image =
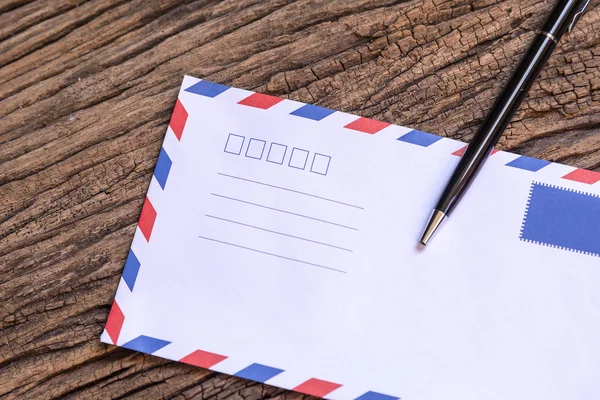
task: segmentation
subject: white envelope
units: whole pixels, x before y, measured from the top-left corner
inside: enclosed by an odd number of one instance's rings
[[[600,173],[502,152],[492,154],[468,193],[425,250],[417,243],[423,228],[465,144],[438,136],[323,108],[185,77],[102,339],[103,342],[309,394],[334,399],[593,400],[600,397]]]

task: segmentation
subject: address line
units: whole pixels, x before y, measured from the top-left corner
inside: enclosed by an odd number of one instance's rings
[[[263,208],[275,211],[292,215],[321,222],[340,227],[356,231],[358,231],[358,228],[356,228],[317,218],[297,213],[263,205],[239,199],[218,194],[214,193],[211,193],[212,196],[214,196],[226,199],[243,203]]]
[[[234,247],[266,255],[295,262],[313,266],[329,270],[340,273],[348,273],[345,271],[325,266],[318,264],[305,261],[293,258],[275,254],[243,246],[236,244],[215,239],[207,237],[202,236],[198,236],[199,238],[210,241],[215,242]]]
[[[267,232],[284,236],[305,241],[337,249],[342,250],[349,252],[352,252],[352,250],[338,246],[318,241],[285,233],[272,230],[232,220],[212,215],[206,214],[204,216],[211,218],[227,222],[232,223],[251,228]]]
[[[218,172],[217,174],[222,176],[240,180],[257,184],[270,187],[303,195],[343,205],[363,210],[365,209],[362,207],[336,200],[297,190],[275,185],[250,179]]]

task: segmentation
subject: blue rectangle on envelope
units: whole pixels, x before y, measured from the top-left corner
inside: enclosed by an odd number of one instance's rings
[[[523,240],[591,255],[600,256],[600,196],[571,190],[538,183],[533,183],[527,211],[524,218],[521,239]]]
[[[275,376],[285,371],[280,369],[279,369],[256,363],[254,363],[235,374],[235,376],[256,381],[259,382],[264,383]]]

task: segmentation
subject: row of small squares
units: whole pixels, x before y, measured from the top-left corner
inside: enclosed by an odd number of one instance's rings
[[[288,147],[287,145],[272,142],[268,147],[265,160],[272,163],[283,165]],[[304,170],[306,167],[310,152],[296,147],[292,148],[288,163],[288,167]],[[267,145],[266,141],[254,138],[250,138],[245,153],[246,157],[259,160],[263,159]],[[322,175],[327,175],[329,165],[331,158],[329,156],[318,153],[314,153],[310,167],[310,171]],[[243,135],[229,134],[224,151],[230,154],[241,155],[246,139]]]

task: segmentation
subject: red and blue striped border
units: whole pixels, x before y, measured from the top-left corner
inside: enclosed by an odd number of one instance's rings
[[[285,372],[284,369],[277,368],[259,363],[253,363],[233,374],[238,377],[262,383],[268,383],[273,378]],[[344,385],[324,380],[315,378],[311,378],[291,388],[291,390],[305,394],[320,397],[327,396]],[[120,345],[121,347],[148,354],[153,354],[171,344],[170,341],[144,335],[140,335]],[[222,355],[202,350],[195,350],[176,361],[199,367],[210,369],[227,359],[227,356]],[[116,344],[124,321],[124,317],[116,301],[115,301],[109,315],[106,330],[114,344]],[[401,398],[373,391],[369,391],[358,396],[355,400],[398,400]]]
[[[417,130],[412,130],[397,138],[398,141],[427,148],[443,139],[443,137]],[[344,128],[370,134],[377,133],[392,125],[388,123],[363,117],[359,117],[344,126]],[[288,114],[295,116],[319,122],[337,112],[333,110],[314,105],[305,104]],[[213,98],[232,88],[228,86],[201,80],[184,90],[197,95]],[[238,104],[267,110],[285,99],[265,94],[253,93],[238,102]],[[552,164],[552,162],[525,156],[521,156],[505,165],[507,166],[532,172],[536,172]],[[561,177],[569,180],[586,184],[594,184],[600,181],[600,173],[579,168]],[[451,154],[462,157],[467,145]],[[491,156],[499,151],[493,150]]]
[[[138,223],[138,228],[147,242],[150,242],[151,237],[158,214],[148,195],[143,204]],[[162,190],[165,190],[173,162],[163,145],[160,151],[153,175]],[[189,114],[179,99],[176,102],[169,124],[170,129],[179,143],[181,140]],[[141,263],[132,249],[131,249],[128,255],[123,272],[122,277],[130,291],[133,291]]]

